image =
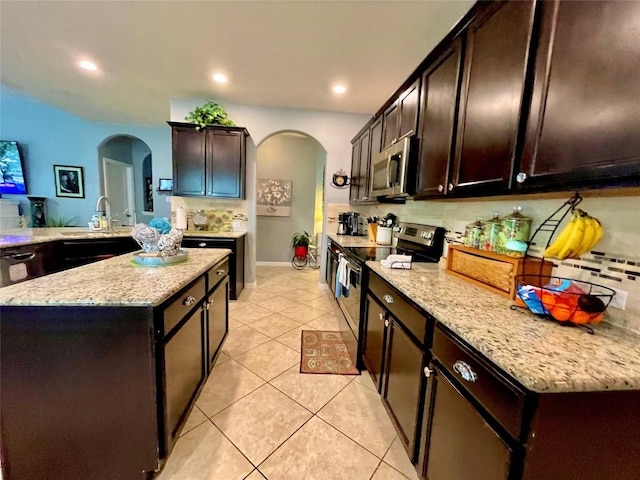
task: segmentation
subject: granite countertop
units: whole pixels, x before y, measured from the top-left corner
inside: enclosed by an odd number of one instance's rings
[[[133,263],[133,254],[127,254],[15,284],[0,289],[0,305],[7,306],[153,306],[159,305],[232,252],[227,249],[185,249],[189,253],[187,261],[171,265],[154,267],[144,267]]]
[[[116,227],[113,232],[91,231],[83,227],[48,227],[46,228],[29,228],[9,230],[1,232],[0,239],[0,248],[35,244],[61,240],[90,239],[125,237],[131,236],[131,227]],[[184,232],[184,237],[234,238],[239,238],[247,234],[243,231],[233,232],[217,232],[189,230]]]
[[[374,247],[388,247],[391,245],[379,245],[374,241],[370,241],[367,236],[361,236],[341,235],[329,233],[328,232],[327,236],[341,247],[363,247],[367,248]]]
[[[383,267],[379,262],[369,261],[366,265],[408,297],[529,390],[536,392],[566,392],[640,389],[640,335],[605,323],[594,325],[595,334],[591,335],[581,328],[575,328],[539,318],[528,312],[510,310],[512,301],[450,275],[433,264],[414,263],[411,270],[390,269]]]

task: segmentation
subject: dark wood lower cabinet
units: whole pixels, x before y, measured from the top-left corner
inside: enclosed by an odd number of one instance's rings
[[[388,341],[386,365],[386,379],[382,397],[383,403],[393,419],[400,438],[413,463],[415,459],[416,441],[419,427],[420,405],[422,400],[424,387],[424,378],[422,374],[423,359],[425,354],[420,346],[416,344],[396,321],[390,320],[388,330]]]
[[[365,328],[364,329],[365,333],[362,344],[362,351],[363,361],[378,390],[381,391],[381,382],[382,378],[385,344],[386,326],[385,328],[386,315],[383,309],[371,295],[367,295],[365,311],[367,316]]]
[[[423,480],[639,480],[640,458],[636,445],[640,445],[640,390],[591,392],[539,393],[528,390],[451,330],[431,317],[376,274],[369,271],[367,288],[363,334],[361,338],[362,359],[379,391],[384,405],[410,459]]]
[[[5,480],[41,479],[56,480],[139,480],[152,477],[165,461],[174,445],[227,331],[228,267],[225,258],[160,305],[126,306],[91,305],[83,306],[3,306],[0,333],[2,339],[0,389],[2,475]]]
[[[232,253],[229,256],[229,274],[230,300],[236,300],[239,296],[244,288],[244,268],[245,234],[240,237],[234,238],[219,238],[202,236],[202,237],[189,236],[183,237],[182,246],[188,248],[223,248],[230,249]]]
[[[423,454],[421,469],[423,478],[431,480],[509,480],[513,457],[513,452],[503,439],[489,426],[475,407],[464,397],[459,388],[454,385],[439,368],[432,365],[432,371],[429,382],[428,400],[425,404],[425,421],[429,428],[424,431],[426,448]]]
[[[203,330],[204,310],[200,307],[176,328],[176,332],[165,341],[162,346],[164,363],[165,429],[165,438],[172,443],[177,440],[178,428],[204,377],[204,368],[202,342]]]
[[[228,308],[229,282],[227,277],[222,282],[215,287],[215,290],[209,293],[209,297],[207,311],[207,330],[208,344],[207,349],[208,365],[208,369],[211,369],[219,351],[221,345],[228,330]]]

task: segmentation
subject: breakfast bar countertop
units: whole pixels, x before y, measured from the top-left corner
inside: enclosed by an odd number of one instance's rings
[[[447,274],[435,264],[414,263],[411,270],[389,269],[374,261],[368,261],[366,265],[492,362],[529,390],[536,392],[568,392],[640,389],[640,334],[604,323],[593,326],[596,334],[590,335],[585,330],[538,318],[529,312],[510,309],[514,302]]]
[[[119,256],[0,288],[0,306],[142,306],[151,307],[159,305],[230,254],[232,250],[224,249],[195,249],[188,249],[188,259],[184,262],[163,266],[141,266],[133,262],[133,253]]]
[[[54,241],[67,240],[98,239],[124,237],[130,237],[131,233],[132,227],[115,227],[114,231],[91,231],[84,227],[47,227],[43,228],[29,228],[8,230],[0,233],[0,249],[10,247],[43,243]],[[214,232],[208,231],[186,230],[183,237],[239,238],[247,234],[245,231],[227,232]]]

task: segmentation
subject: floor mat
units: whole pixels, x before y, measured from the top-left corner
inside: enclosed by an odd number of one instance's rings
[[[315,374],[333,374],[356,375],[361,374],[354,364],[357,350],[357,344],[351,332],[308,330],[302,330],[301,335],[301,355],[300,372]]]

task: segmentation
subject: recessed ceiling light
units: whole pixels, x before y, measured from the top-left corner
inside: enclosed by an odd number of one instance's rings
[[[228,79],[226,75],[219,73],[217,73],[213,75],[213,80],[218,83],[227,83],[228,81]]]
[[[88,60],[82,60],[84,61],[80,61],[78,65],[83,69],[90,71],[95,71],[99,70],[96,64]]]
[[[346,91],[347,90],[345,86],[341,85],[335,85],[332,89],[334,93],[339,94],[344,94]]]

